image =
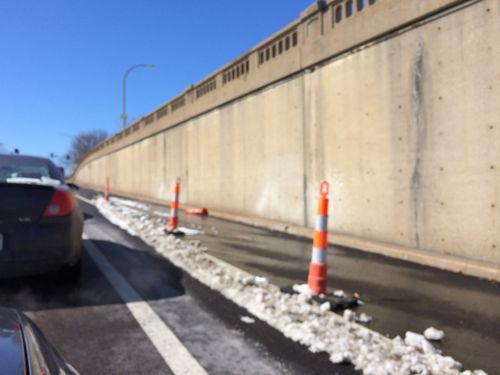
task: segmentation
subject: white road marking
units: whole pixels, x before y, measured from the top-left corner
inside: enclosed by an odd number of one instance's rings
[[[83,237],[85,241],[84,245],[88,253],[96,264],[125,303],[127,307],[160,354],[173,373],[177,375],[207,375],[207,373],[179,340],[154,311],[149,304],[144,301],[138,293],[102,254],[96,247],[90,238],[85,233]]]
[[[95,205],[94,201],[86,198],[78,194],[75,194],[76,198],[85,202],[91,205]]]

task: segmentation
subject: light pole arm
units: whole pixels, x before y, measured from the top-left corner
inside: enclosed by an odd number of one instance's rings
[[[122,80],[122,113],[121,117],[122,119],[123,129],[125,129],[127,121],[126,106],[126,82],[129,74],[132,70],[143,67],[144,68],[154,68],[155,66],[151,64],[135,64],[128,68],[125,73]]]

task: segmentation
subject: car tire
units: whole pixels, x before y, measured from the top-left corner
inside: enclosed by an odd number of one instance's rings
[[[63,268],[59,271],[58,278],[59,280],[74,283],[78,282],[80,279],[82,265],[82,261],[81,256],[78,261],[73,265],[69,265],[63,266]]]

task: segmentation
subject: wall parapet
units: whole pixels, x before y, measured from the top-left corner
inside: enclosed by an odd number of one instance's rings
[[[88,162],[194,117],[268,85],[374,40],[451,7],[475,0],[439,0],[422,2],[418,0],[403,1],[399,0],[328,0],[321,6],[315,3],[305,10],[298,19],[274,34],[250,50],[191,87],[181,94],[125,128],[97,146],[90,152],[75,170],[75,175],[79,168]]]

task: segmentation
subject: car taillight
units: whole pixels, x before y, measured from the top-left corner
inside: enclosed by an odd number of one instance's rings
[[[72,195],[67,191],[59,189],[55,189],[55,190],[48,205],[43,214],[43,216],[48,217],[52,217],[69,215],[73,210],[75,206],[75,201]]]

